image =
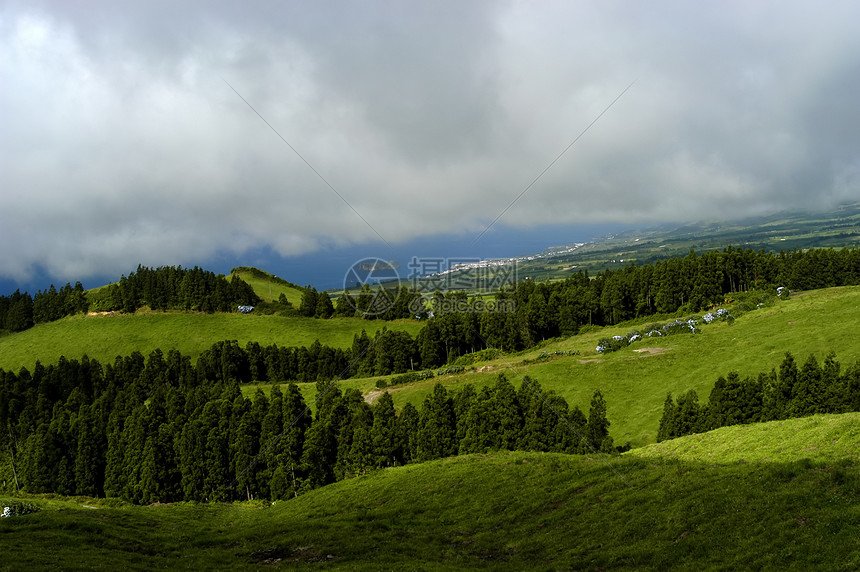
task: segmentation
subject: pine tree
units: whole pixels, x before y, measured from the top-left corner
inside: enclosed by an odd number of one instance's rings
[[[399,462],[404,464],[414,462],[418,460],[418,433],[420,425],[420,414],[416,408],[410,403],[406,403],[397,417],[396,429],[397,449],[397,458]]]
[[[592,398],[586,430],[586,436],[593,449],[605,452],[607,446],[611,447],[611,441],[606,445],[607,440],[611,440],[608,430],[610,423],[606,415],[606,403],[600,390],[596,390]]]
[[[791,417],[800,417],[818,413],[824,400],[824,389],[822,385],[822,374],[821,369],[814,355],[810,354],[808,359],[797,373],[796,381],[792,388],[792,397],[789,409]]]
[[[325,292],[318,293],[314,313],[314,317],[318,318],[327,319],[331,317],[334,313],[334,308],[329,295]]]
[[[463,454],[488,452],[499,448],[500,429],[499,416],[493,400],[492,391],[485,386],[472,402],[470,407],[465,416],[458,425],[465,427],[463,439],[459,442],[459,453]]]
[[[396,415],[393,400],[388,392],[384,392],[379,398],[373,407],[373,425],[371,430],[373,449],[373,465],[380,468],[393,466],[396,461],[397,446],[396,433]]]
[[[517,395],[516,391],[504,375],[500,375],[493,391],[493,405],[497,413],[499,426],[498,447],[507,450],[515,450],[521,438],[524,427],[524,416]]]
[[[433,392],[426,397],[422,407],[418,435],[418,456],[421,461],[436,459],[456,454],[457,449],[456,436],[456,421],[452,402],[443,384],[437,383],[434,387]]]
[[[276,445],[276,472],[280,471],[277,478],[273,472],[272,479],[278,481],[271,488],[273,498],[287,498],[298,494],[300,482],[303,476],[300,466],[304,447],[305,436],[312,419],[308,408],[297,386],[291,383],[287,388],[283,401],[283,412],[284,426],[283,435]]]
[[[78,419],[78,426],[79,430],[75,463],[75,480],[77,488],[76,494],[95,497],[100,495],[104,477],[104,460],[99,449],[99,443],[94,422],[90,415],[90,405],[82,405],[79,410]]]
[[[303,292],[299,312],[302,316],[309,317],[314,317],[317,310],[318,298],[318,294],[315,288],[308,286]]]

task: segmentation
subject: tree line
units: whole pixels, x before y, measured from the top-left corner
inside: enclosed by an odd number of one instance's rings
[[[749,291],[775,292],[779,285],[794,290],[808,290],[828,287],[860,284],[860,249],[820,249],[774,253],[729,247],[722,251],[712,251],[699,255],[692,251],[687,256],[668,259],[645,265],[630,264],[621,269],[600,271],[592,279],[584,270],[562,281],[537,283],[529,280],[519,281],[516,286],[499,294],[501,299],[511,299],[516,309],[514,315],[494,313],[481,317],[479,330],[490,346],[510,350],[520,350],[552,337],[576,335],[584,326],[605,326],[657,314],[691,313],[725,303],[726,299]]]
[[[642,265],[631,263],[620,269],[608,269],[591,276],[584,269],[563,280],[548,283],[522,279],[497,293],[492,308],[487,310],[483,301],[468,297],[464,291],[435,292],[429,299],[421,318],[431,316],[420,336],[427,341],[421,348],[425,355],[442,354],[445,362],[463,355],[489,347],[518,352],[549,338],[576,335],[585,327],[614,325],[632,319],[658,314],[692,313],[721,304],[750,292],[775,293],[779,285],[795,291],[860,284],[860,249],[855,248],[782,251],[778,253],[728,247],[723,250],[672,258]],[[371,289],[366,285],[357,296],[342,295],[334,305],[334,313],[317,311],[318,298],[311,294],[303,302],[303,315],[320,317],[337,316],[362,316],[368,319],[397,319],[416,316],[414,309],[421,296],[417,291],[401,287],[395,290]],[[386,312],[371,311],[381,300]],[[326,293],[314,293],[325,298]]]
[[[119,281],[89,294],[92,309],[99,311],[116,311],[131,313],[144,306],[154,310],[178,310],[208,312],[234,312],[238,305],[255,305],[260,299],[249,284],[236,276],[230,279],[195,266],[189,269],[178,266],[163,266],[156,268],[138,266],[137,270],[121,277]]]
[[[642,265],[632,263],[620,269],[601,271],[593,277],[583,270],[561,281],[538,283],[524,279],[495,294],[495,309],[488,311],[461,291],[434,294],[425,308],[419,292],[407,288],[371,290],[367,284],[358,295],[343,294],[334,304],[327,293],[304,287],[301,304],[296,310],[283,298],[279,306],[304,316],[319,318],[359,316],[371,319],[429,318],[420,351],[433,362],[450,362],[465,354],[489,347],[518,352],[553,337],[574,335],[587,326],[606,326],[649,315],[700,311],[748,291],[773,292],[779,286],[800,290],[860,284],[860,248],[820,249],[769,252],[729,247],[723,250],[689,255]],[[145,304],[156,310],[173,309],[210,312],[234,310],[237,305],[255,305],[261,302],[248,284],[235,277],[231,280],[199,268],[161,267],[153,270],[142,266],[119,282],[86,295],[91,309],[132,312]],[[24,292],[0,298],[0,327],[16,332],[32,325],[34,301]],[[82,304],[67,303],[61,291],[62,304],[45,304],[53,308],[64,307],[68,311],[82,311]],[[59,316],[54,309],[42,315]]]
[[[278,499],[381,468],[463,454],[508,449],[578,453],[615,450],[608,431],[605,400],[598,390],[593,396],[588,416],[526,376],[518,390],[501,374],[493,386],[476,389],[470,385],[453,394],[438,383],[419,408],[406,404],[398,414],[389,393],[384,393],[371,406],[356,389],[343,390],[333,381],[318,382],[313,416],[296,384],[274,385],[268,395],[259,389],[251,398],[244,397],[234,379],[214,377],[174,349],[165,355],[157,349],[145,359],[138,353],[123,357],[103,366],[93,359],[69,360],[16,373],[0,370],[0,422],[4,435],[3,479],[6,490],[117,497],[141,504],[186,500],[217,501],[257,498]]]
[[[737,372],[731,372],[726,377],[720,376],[711,390],[708,403],[700,406],[695,390],[690,390],[673,399],[671,394],[667,395],[657,435],[657,442],[685,435],[707,431],[725,426],[801,417],[821,413],[840,413],[860,411],[860,360],[844,371],[832,352],[825,357],[822,365],[812,354],[799,368],[792,354],[787,353],[779,368],[741,379]]]
[[[260,300],[249,284],[235,276],[228,281],[226,277],[195,267],[191,269],[169,266],[154,268],[139,266],[127,276],[123,275],[118,282],[87,293],[79,281],[73,287],[68,283],[58,291],[53,284],[46,291],[40,291],[33,297],[19,290],[9,296],[0,296],[0,330],[15,332],[26,330],[35,324],[57,320],[66,316],[92,311],[117,311],[131,313],[146,305],[155,310],[178,310],[212,312],[226,312],[235,311],[238,305],[256,305]]]
[[[0,330],[15,332],[26,330],[35,324],[53,321],[69,315],[87,312],[89,305],[85,292],[81,283],[77,282],[73,288],[69,282],[58,291],[53,284],[46,291],[38,291],[34,299],[27,293],[22,293],[18,290],[9,296],[0,296]]]

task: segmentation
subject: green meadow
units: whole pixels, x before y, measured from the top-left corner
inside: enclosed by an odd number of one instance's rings
[[[139,312],[133,315],[115,313],[106,315],[70,316],[54,322],[39,324],[28,330],[0,338],[0,368],[17,371],[22,366],[31,368],[37,360],[44,364],[55,363],[59,357],[78,358],[85,354],[104,363],[112,362],[116,356],[138,351],[145,356],[155,349],[167,350],[174,348],[194,359],[216,342],[226,340],[236,340],[243,346],[251,340],[263,345],[276,344],[283,346],[307,346],[318,340],[333,347],[350,347],[354,335],[366,330],[371,337],[382,327],[405,330],[414,336],[420,328],[418,322],[404,321],[387,322],[364,320],[356,318],[335,318],[326,320],[298,317],[247,315],[236,313],[201,314],[177,312]]]
[[[438,570],[479,569],[699,570],[703,569],[848,570],[860,567],[860,472],[856,457],[858,413],[720,429],[704,440],[698,434],[614,457],[508,452],[463,456],[384,470],[324,487],[287,501],[203,505],[190,503],[141,507],[100,499],[29,497],[42,511],[0,521],[0,535],[4,540],[2,567],[10,569],[262,569],[280,566],[301,569],[327,568],[357,570],[400,569]],[[832,441],[826,433],[842,434],[853,430],[851,439]],[[751,448],[743,460],[736,459],[732,448]],[[797,436],[793,445],[782,442],[791,435]]]
[[[525,374],[536,380],[542,388],[553,390],[587,413],[593,391],[600,389],[607,401],[610,432],[617,444],[631,443],[634,447],[654,442],[667,392],[676,395],[693,388],[704,403],[718,376],[737,371],[742,377],[777,368],[788,351],[801,363],[812,353],[820,362],[831,349],[844,367],[860,359],[860,346],[856,342],[856,326],[860,321],[860,287],[842,287],[799,293],[774,305],[740,315],[733,323],[718,323],[701,326],[702,334],[643,339],[617,352],[603,355],[595,351],[599,338],[627,332],[655,320],[600,330],[548,343],[539,348],[477,364],[462,374],[438,376],[426,381],[388,388],[398,408],[408,402],[418,406],[436,383],[441,382],[451,390],[457,390],[468,383],[480,386],[492,384],[499,373],[505,373],[517,387]],[[365,392],[374,387],[365,380],[343,380],[342,387],[357,387]],[[545,360],[539,359],[540,353],[567,352],[577,350],[579,355],[552,356]]]

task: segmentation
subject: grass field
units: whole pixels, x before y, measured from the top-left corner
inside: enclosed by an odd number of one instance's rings
[[[680,335],[664,338],[648,338],[612,354],[602,355],[595,351],[598,339],[610,335],[627,333],[633,326],[608,328],[550,343],[528,352],[478,364],[473,370],[458,375],[446,376],[389,389],[398,408],[409,402],[418,407],[437,381],[456,391],[468,382],[478,386],[494,383],[497,374],[504,372],[518,388],[522,376],[528,375],[537,380],[544,389],[552,389],[587,413],[593,391],[600,388],[607,401],[610,432],[617,443],[640,446],[654,441],[666,394],[670,392],[676,395],[689,389],[696,389],[701,402],[705,402],[717,377],[737,370],[743,377],[778,367],[786,351],[791,352],[800,363],[813,353],[821,361],[829,350],[834,350],[843,366],[860,360],[860,346],[856,342],[856,326],[860,321],[860,287],[842,287],[801,293],[775,305],[742,315],[735,322],[704,325],[700,335]],[[524,364],[524,360],[536,360],[540,352],[579,350],[580,355],[555,357],[547,361]],[[342,387],[356,386],[364,390],[369,386],[365,380],[344,380]]]
[[[453,570],[460,569],[681,569],[848,570],[860,567],[860,471],[848,439],[834,443],[817,428],[841,432],[860,423],[857,413],[718,430],[706,441],[695,435],[614,458],[514,452],[464,456],[385,470],[325,487],[288,501],[215,505],[183,504],[139,507],[92,499],[30,498],[44,509],[34,514],[0,520],[4,548],[0,567],[11,569],[259,569],[280,565],[300,568]],[[789,435],[798,435],[796,453],[806,437],[822,447],[776,460],[772,455]],[[743,462],[735,461],[731,449],[738,444],[768,453],[749,453]],[[664,455],[672,444],[685,455]]]
[[[386,322],[347,318],[323,320],[297,317],[246,315],[235,313],[196,314],[177,312],[139,312],[134,315],[115,314],[67,317],[58,321],[38,325],[28,330],[0,338],[0,368],[17,371],[22,365],[31,368],[38,359],[44,364],[55,363],[61,355],[71,358],[79,358],[84,354],[103,362],[112,362],[117,355],[126,355],[138,350],[145,356],[157,347],[165,352],[173,347],[194,359],[215,342],[225,340],[237,340],[242,346],[249,341],[256,341],[262,345],[277,344],[281,346],[308,346],[318,339],[323,343],[335,347],[347,347],[352,344],[353,336],[365,329],[371,337],[382,327],[404,330],[415,336],[420,327],[417,322],[407,321]]]
[[[817,461],[835,462],[846,460],[860,464],[860,412],[837,415],[816,415],[808,417],[763,423],[725,427],[704,433],[685,436],[629,451],[624,455],[650,459],[655,459],[720,463],[767,462],[792,462],[807,459]]]

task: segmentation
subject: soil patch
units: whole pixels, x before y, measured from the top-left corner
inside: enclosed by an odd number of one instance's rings
[[[658,355],[664,353],[669,350],[667,348],[649,347],[641,348],[635,349],[632,351],[639,353],[641,357],[646,357]]]

